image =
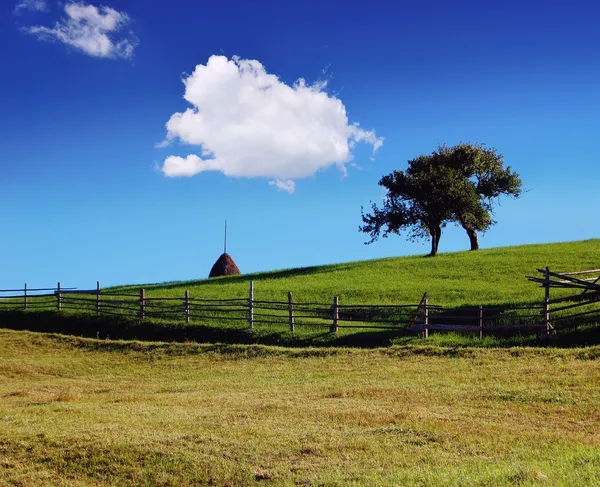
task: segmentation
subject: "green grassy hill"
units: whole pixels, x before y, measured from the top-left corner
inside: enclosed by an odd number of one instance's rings
[[[330,303],[336,294],[344,304],[399,304],[418,303],[424,292],[428,292],[431,303],[449,306],[531,303],[539,303],[543,298],[543,292],[537,285],[527,281],[526,276],[537,275],[536,269],[548,266],[556,272],[600,268],[600,239],[583,241],[486,249],[475,252],[468,251],[440,254],[434,258],[419,256],[402,257],[302,268],[206,280],[134,286],[136,292],[143,286],[150,297],[182,297],[187,289],[192,297],[211,299],[248,297],[249,280],[255,280],[255,299],[285,301],[288,291],[292,291],[297,301]],[[123,290],[131,287],[117,288]]]
[[[247,312],[243,301],[237,311],[237,321],[219,319],[224,313],[219,312],[210,319],[195,316],[189,325],[185,323],[182,302],[186,289],[194,299],[224,299],[247,298],[250,280],[255,282],[254,300],[285,302],[288,291],[293,291],[295,303],[320,303],[325,311],[337,294],[341,305],[357,305],[417,304],[428,291],[429,303],[449,308],[456,307],[510,305],[541,305],[545,292],[525,277],[538,274],[535,269],[548,266],[554,271],[572,271],[600,268],[600,239],[574,242],[524,246],[441,254],[434,258],[418,256],[402,257],[295,269],[195,281],[125,286],[103,289],[101,309],[106,313],[123,312],[110,306],[111,300],[128,300],[127,318],[106,314],[96,315],[94,309],[95,297],[88,296],[87,304],[80,305],[79,296],[64,297],[64,310],[60,313],[54,312],[56,300],[53,296],[46,298],[50,311],[22,311],[22,301],[16,300],[16,311],[0,313],[0,327],[72,334],[91,337],[173,341],[274,344],[300,346],[377,346],[418,343],[421,339],[405,326],[396,326],[388,331],[352,327],[354,323],[346,321],[339,333],[329,333],[330,322],[327,317],[314,326],[298,326],[293,334],[287,324],[287,307],[276,312],[278,324],[259,323],[252,331],[247,329]],[[545,344],[545,340],[539,340],[534,330],[526,336],[488,336],[482,341],[479,336],[438,333],[430,334],[430,342],[442,345],[503,346]],[[600,328],[594,314],[580,322],[562,322],[553,343],[557,345],[590,345],[600,343]],[[139,320],[136,316],[140,306],[135,299],[143,287],[148,298],[179,298],[164,302],[154,301],[160,313],[166,306],[171,314]],[[541,322],[541,309],[522,322]],[[552,290],[552,299],[570,292]],[[110,293],[129,294],[125,297],[110,296]],[[405,318],[394,322],[407,323]]]

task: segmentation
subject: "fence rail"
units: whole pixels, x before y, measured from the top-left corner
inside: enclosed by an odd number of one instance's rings
[[[528,305],[448,308],[430,303],[426,292],[418,304],[343,304],[337,295],[328,303],[294,301],[292,292],[288,293],[287,300],[281,301],[255,299],[254,281],[250,282],[248,298],[207,299],[191,296],[188,290],[182,297],[148,297],[144,288],[138,293],[103,292],[98,281],[95,289],[83,290],[62,287],[60,281],[55,288],[28,288],[26,283],[22,289],[0,289],[0,312],[8,310],[41,311],[53,309],[59,312],[107,314],[113,316],[174,320],[184,320],[186,324],[200,321],[229,323],[239,327],[244,321],[251,330],[256,325],[288,327],[291,332],[304,328],[322,328],[334,333],[341,329],[406,330],[427,338],[430,331],[476,332],[481,336],[498,331],[539,330],[550,336],[554,329],[552,323],[600,314],[600,306],[582,312],[565,313],[600,301],[600,269],[558,273],[546,269],[538,269],[544,277],[528,277],[532,281],[541,284],[545,291],[543,303]],[[575,288],[583,292],[577,295],[550,299],[550,288]],[[597,274],[597,277],[581,279],[573,276]],[[572,302],[552,309],[552,304]]]

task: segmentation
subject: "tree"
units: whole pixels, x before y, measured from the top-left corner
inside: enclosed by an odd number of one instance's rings
[[[431,250],[430,255],[436,255],[443,227],[452,217],[446,199],[445,187],[439,183],[447,178],[448,171],[425,163],[426,156],[420,156],[416,159],[409,162],[414,164],[406,171],[395,171],[380,180],[379,184],[387,189],[387,194],[382,208],[378,208],[376,204],[372,205],[373,214],[361,214],[364,225],[360,227],[361,232],[370,233],[371,239],[368,243],[372,243],[378,239],[382,231],[385,239],[390,233],[400,234],[403,229],[408,229],[410,240],[431,236]]]
[[[454,173],[452,179],[455,183],[450,195],[450,205],[454,214],[454,221],[460,225],[466,232],[470,240],[471,250],[475,250],[479,248],[477,231],[484,232],[498,222],[492,218],[494,207],[498,202],[500,196],[505,195],[518,198],[522,190],[522,183],[518,173],[511,171],[510,166],[504,168],[504,156],[493,148],[488,148],[482,144],[461,143],[453,147],[441,146],[430,157],[430,162],[435,165],[450,168]]]
[[[371,238],[366,244],[374,243],[381,235],[385,238],[390,234],[400,234],[402,230],[408,230],[410,240],[431,236],[431,256],[436,255],[443,227],[449,222],[458,223],[468,234],[472,250],[479,249],[477,232],[483,232],[496,223],[492,218],[494,204],[502,194],[518,197],[521,191],[521,182],[518,174],[503,166],[503,156],[494,149],[488,149],[483,145],[461,144],[453,147],[441,146],[429,155],[421,155],[409,162],[406,171],[395,171],[381,178],[379,185],[385,187],[387,192],[382,208],[372,203],[372,213],[366,214],[362,211],[363,224],[358,230],[369,234]]]

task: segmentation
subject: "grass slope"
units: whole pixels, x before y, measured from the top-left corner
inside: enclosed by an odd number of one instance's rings
[[[184,297],[184,290],[189,290],[192,297],[211,299],[248,297],[249,280],[255,280],[255,299],[286,301],[288,291],[292,291],[297,301],[331,303],[333,296],[338,295],[342,304],[399,304],[418,303],[426,290],[432,303],[450,307],[455,306],[518,303],[541,303],[544,292],[536,285],[526,280],[526,276],[537,275],[536,269],[548,266],[554,271],[567,271],[596,268],[600,267],[600,239],[584,241],[510,247],[440,254],[434,258],[418,256],[403,257],[294,269],[198,281],[176,282],[143,286],[150,297]]]
[[[411,304],[419,302],[424,292],[428,292],[430,303],[449,307],[508,304],[540,304],[543,298],[543,289],[526,279],[526,275],[537,275],[536,269],[548,266],[553,270],[566,271],[599,268],[600,239],[574,242],[524,246],[441,254],[434,258],[412,256],[296,269],[196,281],[116,287],[104,291],[139,293],[140,287],[144,287],[148,298],[182,298],[188,289],[191,297],[204,299],[247,298],[250,280],[255,281],[255,300],[286,301],[288,291],[293,291],[295,302],[331,303],[333,296],[339,295],[341,304]],[[245,321],[229,321],[193,320],[189,326],[184,325],[183,314],[174,319],[118,319],[109,315],[102,316],[48,312],[17,312],[0,314],[0,326],[16,329],[56,332],[86,336],[152,340],[274,344],[300,346],[358,346],[367,347],[401,344],[419,343],[420,339],[414,333],[402,328],[390,332],[362,329],[343,329],[337,334],[329,333],[327,327],[297,327],[295,333],[290,333],[285,325],[258,324],[253,331],[248,331]],[[438,344],[486,347],[543,344],[535,335],[504,337],[488,337],[483,340],[473,336],[442,333],[431,333],[430,340]],[[560,329],[553,344],[563,346],[600,344],[600,330],[593,316],[575,330],[565,327]],[[552,290],[552,298],[566,293]]]
[[[286,349],[263,346],[176,344],[104,341],[0,330],[0,485],[99,486],[153,485],[277,486],[290,485],[363,486],[555,486],[600,485],[600,438],[597,427],[600,420],[600,349],[450,349],[427,347],[372,349]]]

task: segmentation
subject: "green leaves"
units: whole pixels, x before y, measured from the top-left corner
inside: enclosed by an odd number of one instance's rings
[[[497,222],[492,219],[493,208],[501,195],[520,197],[522,183],[518,174],[512,171],[510,167],[504,168],[503,156],[494,149],[481,144],[461,143],[452,147],[442,145],[429,155],[420,155],[409,162],[406,171],[396,171],[381,178],[379,185],[387,189],[387,196],[381,209],[373,204],[371,214],[362,213],[363,226],[358,228],[372,237],[367,243],[373,243],[381,235],[385,238],[389,233],[399,234],[403,229],[407,231],[409,239],[432,236],[432,255],[436,254],[442,227],[451,221],[463,227],[469,236],[472,251],[478,249],[477,231],[485,231]]]

